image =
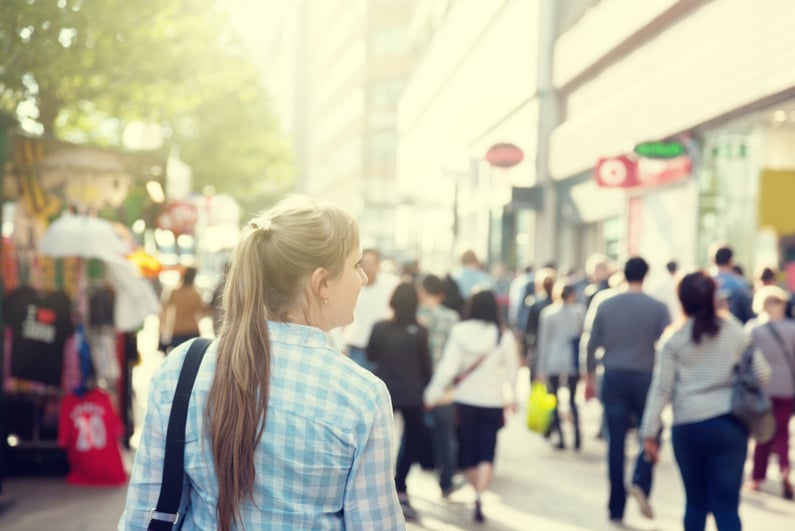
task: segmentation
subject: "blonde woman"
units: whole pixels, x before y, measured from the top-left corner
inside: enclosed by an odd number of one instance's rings
[[[777,428],[772,440],[762,444],[756,443],[754,451],[752,476],[748,486],[753,490],[760,490],[761,484],[765,479],[771,450],[776,453],[781,473],[782,495],[785,499],[793,499],[793,489],[790,479],[789,438],[789,423],[795,397],[795,321],[785,318],[786,306],[789,299],[787,292],[777,286],[768,285],[758,289],[753,300],[753,308],[758,318],[750,321],[746,326],[756,347],[761,351],[773,370],[765,390],[771,399]]]
[[[178,523],[183,531],[214,529],[406,529],[393,480],[395,445],[391,402],[385,384],[336,350],[327,331],[351,323],[357,297],[367,278],[360,267],[361,252],[357,223],[343,211],[302,198],[289,198],[254,220],[233,256],[223,295],[225,317],[218,339],[209,347],[198,373],[187,417],[184,472],[186,485]],[[166,428],[176,383],[189,343],[172,351],[152,381],[148,409],[128,491],[126,508],[119,524],[119,530],[146,530],[151,510],[156,505],[161,481]]]

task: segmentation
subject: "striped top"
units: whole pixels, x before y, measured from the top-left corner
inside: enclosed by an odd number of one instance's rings
[[[641,427],[642,437],[654,437],[659,432],[661,411],[668,402],[673,403],[673,425],[702,421],[730,413],[732,372],[734,366],[750,343],[750,339],[739,321],[732,317],[721,318],[720,330],[715,337],[703,336],[699,345],[691,340],[693,322],[690,318],[680,328],[667,332],[661,340],[652,384],[649,393]],[[769,380],[771,371],[762,353],[756,349],[753,358],[753,370],[763,383]]]

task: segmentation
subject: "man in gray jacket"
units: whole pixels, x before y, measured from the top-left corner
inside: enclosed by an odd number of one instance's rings
[[[608,434],[608,462],[610,486],[609,513],[611,521],[622,521],[627,497],[624,479],[626,435],[632,424],[638,425],[643,413],[655,363],[655,343],[670,322],[668,309],[663,303],[643,293],[643,282],[648,271],[648,264],[643,258],[636,257],[628,259],[624,268],[627,289],[602,301],[592,314],[593,322],[584,326],[591,331],[586,340],[586,394],[593,389],[597,363],[596,354],[599,349],[603,351],[601,361],[604,371],[601,394]],[[652,518],[653,513],[648,501],[652,483],[652,463],[646,460],[641,450],[635,466],[630,492],[638,501],[645,517]]]

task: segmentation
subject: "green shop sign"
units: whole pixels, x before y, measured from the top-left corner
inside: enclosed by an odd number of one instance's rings
[[[686,154],[686,150],[684,145],[677,141],[663,142],[665,141],[653,141],[641,143],[635,146],[633,152],[642,157],[658,159],[667,159],[679,157]]]

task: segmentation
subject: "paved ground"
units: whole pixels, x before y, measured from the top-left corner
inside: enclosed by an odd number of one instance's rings
[[[545,440],[523,428],[521,412],[511,419],[500,435],[495,479],[492,490],[484,499],[485,524],[474,524],[471,519],[473,493],[467,486],[454,493],[449,500],[441,499],[434,475],[416,468],[409,477],[409,494],[422,519],[409,525],[410,530],[451,531],[475,529],[560,531],[607,530],[616,528],[607,523],[606,502],[606,466],[604,462],[605,444],[593,439],[599,414],[599,404],[590,403],[583,408],[585,438],[583,451],[578,454],[553,450]],[[0,531],[106,531],[114,529],[124,504],[125,490],[67,486],[61,478],[14,478],[4,481],[4,493],[0,498]],[[684,500],[681,485],[669,446],[665,446],[661,463],[657,467],[652,503],[656,512],[656,520],[643,519],[632,499],[628,504],[624,529],[645,530],[680,530]],[[795,530],[795,504],[778,498],[777,470],[771,465],[771,478],[763,493],[744,493],[741,511],[745,531]],[[145,396],[145,387],[158,358],[150,353],[134,375],[138,396]],[[7,502],[13,502],[12,507],[2,508]],[[714,523],[710,522],[708,529],[715,530]]]

